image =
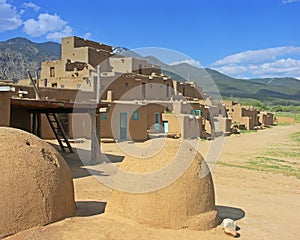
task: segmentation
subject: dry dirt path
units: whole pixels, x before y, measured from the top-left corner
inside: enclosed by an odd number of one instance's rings
[[[263,153],[270,148],[278,147],[282,145],[295,147],[289,136],[293,132],[300,132],[300,124],[288,126],[278,126],[255,133],[232,136],[225,139],[224,147],[220,160],[221,164],[216,164],[212,171],[215,187],[217,208],[220,212],[221,217],[229,217],[236,220],[240,229],[240,239],[300,239],[299,227],[300,217],[300,180],[292,176],[286,176],[282,174],[254,170],[238,167],[232,167],[232,164],[244,165],[250,160]],[[191,231],[184,229],[180,230],[160,229],[144,226],[124,218],[108,216],[104,213],[105,203],[110,200],[111,190],[100,183],[76,161],[69,156],[67,161],[71,167],[74,177],[75,195],[78,208],[76,216],[47,226],[30,229],[10,237],[7,239],[46,239],[140,239],[160,239],[172,240],[181,239],[204,239],[208,240],[229,239],[232,237],[225,235],[220,227],[204,232]],[[110,154],[121,154],[114,144],[106,144],[103,148]],[[209,146],[210,142],[200,142],[200,148],[204,155]],[[298,162],[294,167],[299,167],[300,156],[295,155],[292,160]]]

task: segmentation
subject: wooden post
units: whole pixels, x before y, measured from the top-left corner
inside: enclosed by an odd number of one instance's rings
[[[90,162],[91,164],[95,164],[99,163],[101,159],[100,148],[100,141],[99,134],[100,122],[99,113],[93,112],[95,111],[90,111],[89,114],[91,121],[91,158]]]

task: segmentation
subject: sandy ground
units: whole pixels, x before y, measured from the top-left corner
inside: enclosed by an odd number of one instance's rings
[[[269,149],[279,148],[283,143],[286,148],[292,142],[288,135],[300,130],[300,124],[286,126],[279,126],[249,134],[233,135],[225,138],[223,150],[219,161],[226,164],[216,164],[212,171],[215,188],[217,209],[221,218],[229,217],[237,221],[239,229],[240,239],[300,239],[299,225],[300,219],[300,180],[292,176],[286,176],[282,174],[228,166],[224,165],[237,164],[242,165],[258,154],[262,154]],[[153,228],[141,225],[125,218],[109,216],[104,213],[105,207],[110,198],[111,190],[102,184],[86,170],[73,154],[66,154],[65,156],[74,176],[75,195],[78,210],[75,217],[70,218],[42,227],[38,227],[21,232],[6,239],[15,239],[92,239],[171,239],[227,239],[232,238],[224,234],[220,226],[209,231],[192,231],[185,229],[178,230]],[[111,155],[111,159],[119,162],[124,155],[115,144],[107,143],[102,145],[104,151]],[[211,143],[201,141],[199,148],[203,155],[205,155]],[[299,167],[300,156],[295,155],[293,161],[297,161],[297,166]]]

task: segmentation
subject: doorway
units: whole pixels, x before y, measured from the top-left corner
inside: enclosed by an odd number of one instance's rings
[[[119,136],[120,140],[127,140],[128,124],[128,122],[127,113],[123,112],[121,113],[120,114],[120,119],[119,132]]]
[[[154,116],[154,128],[155,132],[160,132],[160,121],[161,123],[160,117],[160,113],[158,112],[156,112]]]

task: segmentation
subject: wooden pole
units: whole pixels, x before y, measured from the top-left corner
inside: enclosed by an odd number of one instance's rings
[[[100,124],[99,113],[96,113],[92,111],[90,111],[89,114],[91,121],[91,158],[90,163],[92,164],[96,164],[100,162],[101,158],[100,149],[100,145],[99,130]]]

